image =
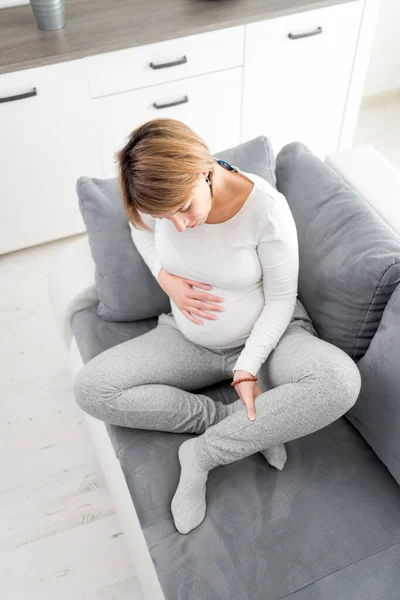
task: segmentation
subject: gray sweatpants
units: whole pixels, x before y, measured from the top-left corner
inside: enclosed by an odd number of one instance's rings
[[[304,436],[322,428],[339,418],[353,406],[360,392],[361,382],[359,371],[353,360],[341,349],[319,338],[303,305],[298,299],[291,321],[276,347],[259,370],[257,384],[263,392],[255,400],[256,420],[252,423],[248,418],[246,408],[238,398],[241,407],[229,415],[225,404],[193,391],[233,377],[232,369],[243,347],[226,350],[210,350],[191,342],[180,333],[172,314],[160,316],[156,327],[148,332],[102,352],[87,363],[76,376],[74,387],[76,401],[84,411],[97,418],[111,424],[142,429],[199,434],[196,450],[202,466],[207,470],[244,458],[261,450]]]

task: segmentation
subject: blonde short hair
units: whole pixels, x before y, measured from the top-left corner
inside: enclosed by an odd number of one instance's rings
[[[182,208],[188,201],[194,189],[198,176],[202,172],[209,172],[211,183],[211,196],[213,192],[213,176],[215,168],[215,160],[210,154],[208,146],[202,138],[181,121],[170,118],[155,118],[144,123],[132,131],[125,146],[115,153],[118,169],[119,184],[126,214],[133,227],[152,231],[141,218],[139,211],[146,214],[161,213]]]

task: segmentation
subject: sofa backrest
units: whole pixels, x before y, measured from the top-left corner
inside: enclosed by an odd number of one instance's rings
[[[379,326],[383,312],[391,296],[400,283],[400,237],[377,213],[364,198],[346,183],[332,168],[317,157],[302,143],[294,142],[283,147],[276,158],[277,189],[285,195],[295,219],[298,234],[300,262],[299,283],[299,296],[310,315],[319,336],[323,339],[338,346],[357,361],[365,354]]]

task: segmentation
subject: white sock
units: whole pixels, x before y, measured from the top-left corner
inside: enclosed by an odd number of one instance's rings
[[[208,478],[208,471],[205,471],[198,462],[194,449],[198,438],[190,438],[181,444],[178,451],[179,460],[181,465],[181,474],[179,484],[171,504],[171,509],[177,530],[182,534],[186,534],[201,524],[205,517],[206,511],[206,482]]]
[[[271,446],[268,448],[261,450],[260,452],[264,457],[270,465],[280,470],[282,470],[287,460],[287,455],[284,443],[279,444]]]

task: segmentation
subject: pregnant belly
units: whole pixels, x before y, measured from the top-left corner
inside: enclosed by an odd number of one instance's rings
[[[225,300],[220,305],[224,307],[224,311],[206,311],[211,314],[215,314],[217,318],[213,320],[207,319],[197,315],[193,315],[201,320],[203,324],[194,323],[185,317],[171,299],[172,312],[179,330],[192,342],[211,349],[224,349],[231,348],[245,343],[250,334],[252,329],[264,306],[264,295],[261,281],[257,287],[246,293],[236,290],[225,290],[214,286],[211,291],[212,295],[221,296]]]

